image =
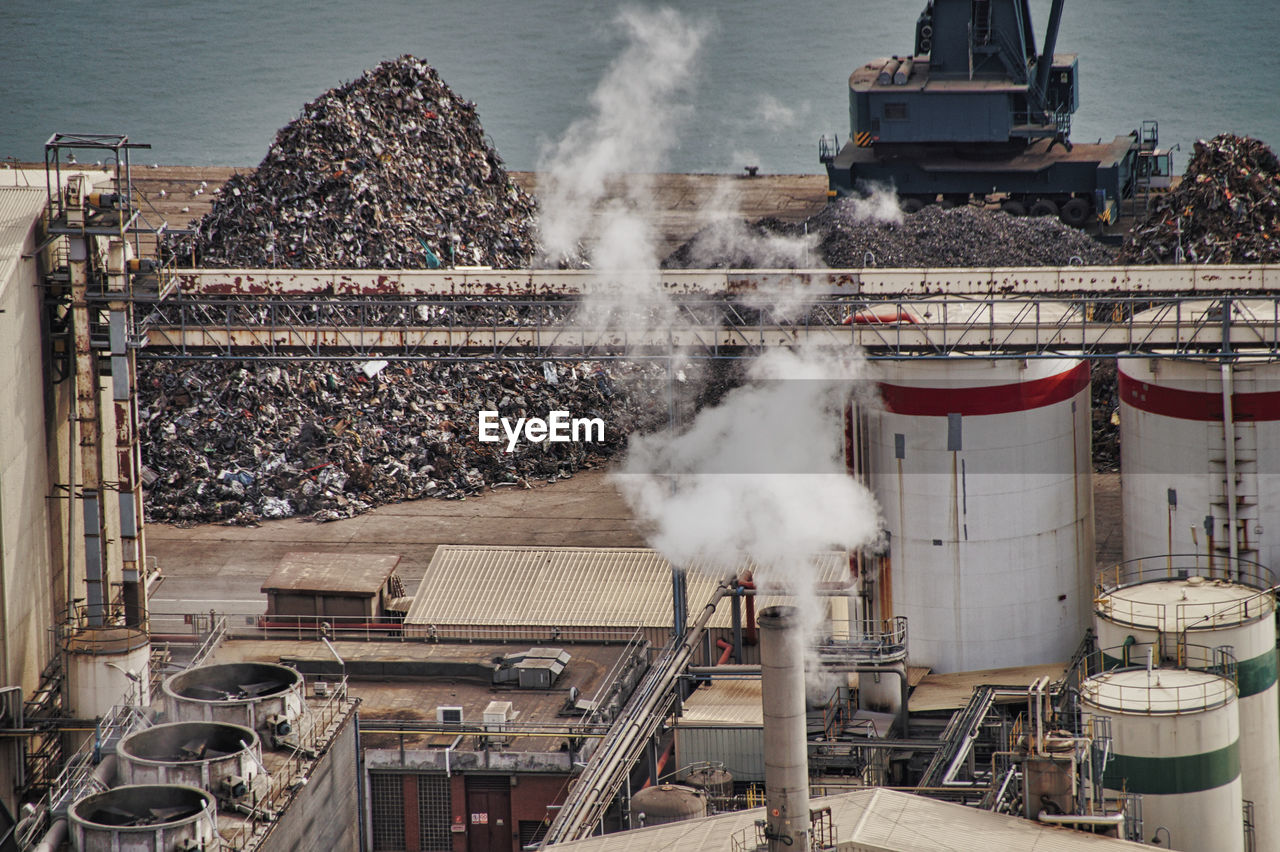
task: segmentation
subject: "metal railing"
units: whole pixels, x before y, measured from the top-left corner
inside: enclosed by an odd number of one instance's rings
[[[1086,679],[1081,686],[1081,699],[1094,707],[1133,714],[1166,715],[1184,712],[1191,708],[1199,710],[1216,708],[1229,703],[1237,698],[1237,662],[1230,646],[1213,647],[1181,642],[1177,646],[1177,655],[1169,667],[1161,667],[1159,648],[1138,644],[1100,649],[1085,660]],[[1161,676],[1179,670],[1185,670],[1215,675],[1190,683],[1171,682]],[[1148,677],[1130,682],[1096,676],[1116,672],[1144,672]],[[1146,666],[1150,654],[1151,666]]]
[[[305,712],[299,719],[293,747],[284,764],[271,775],[267,794],[262,799],[252,798],[246,820],[223,835],[231,849],[247,852],[255,847],[265,835],[260,832],[262,821],[272,819],[286,808],[299,786],[299,779],[306,783],[317,757],[327,746],[343,720],[347,718],[359,702],[348,697],[347,678],[331,684],[332,692],[317,708],[308,702]]]
[[[1262,564],[1244,558],[1198,553],[1186,554],[1162,554],[1126,560],[1099,572],[1098,585],[1102,592],[1109,593],[1119,588],[1152,581],[1185,579],[1194,576],[1228,581],[1260,590],[1271,590],[1276,584],[1275,573]]]
[[[36,805],[35,818],[24,821],[20,827],[23,833],[17,838],[21,848],[29,848],[49,825],[52,817],[64,813],[67,807],[84,796],[106,789],[92,775],[104,756],[114,751],[116,745],[125,735],[152,724],[143,709],[128,703],[114,705],[97,724],[93,735],[85,740],[63,767],[46,794]]]
[[[1271,616],[1276,610],[1274,574],[1269,568],[1247,559],[1201,554],[1170,554],[1129,560],[1099,572],[1094,596],[1099,609],[1109,620],[1129,626],[1156,630],[1168,634],[1217,629],[1226,624],[1240,624]],[[1149,583],[1187,580],[1196,578],[1215,583],[1230,583],[1256,591],[1236,599],[1209,601],[1153,601],[1129,597],[1119,592],[1127,588]]]
[[[816,645],[815,650],[824,663],[842,662],[859,662],[883,664],[905,660],[908,648],[908,625],[906,616],[895,616],[883,621],[870,620],[833,623],[834,632],[845,634],[849,638],[826,638]]]

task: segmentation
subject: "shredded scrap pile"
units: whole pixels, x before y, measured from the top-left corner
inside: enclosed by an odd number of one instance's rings
[[[1106,264],[1114,260],[1110,250],[1082,232],[1049,217],[1013,217],[1002,212],[971,207],[947,209],[932,205],[897,222],[866,216],[865,205],[851,200],[829,205],[803,223],[786,224],[766,218],[747,228],[757,239],[728,247],[713,225],[668,256],[666,266],[678,268],[751,268],[771,253],[768,237],[818,234],[816,254],[827,267],[940,267],[1063,266],[1073,263]]]
[[[240,368],[228,365],[151,362],[140,393],[149,517],[157,521],[254,523],[259,520],[300,515],[321,521],[353,516],[378,505],[426,496],[459,498],[498,484],[530,485],[534,480],[551,481],[594,466],[623,446],[633,428],[650,428],[652,416],[667,417],[661,367],[614,367],[611,375],[598,365],[409,364],[368,361]],[[604,419],[604,443],[522,441],[508,454],[506,438],[497,443],[478,442],[477,416],[480,409],[496,410],[502,418],[547,417],[550,410],[567,410],[575,417]]]
[[[374,362],[312,362],[282,366],[144,361],[140,377],[147,512],[156,521],[248,523],[297,515],[324,521],[358,514],[378,505],[426,496],[458,498],[498,485],[557,479],[598,463],[619,448],[651,409],[666,414],[665,397],[649,405],[649,367],[417,363]],[[326,268],[418,268],[443,264],[525,268],[535,255],[533,202],[509,178],[483,134],[473,104],[463,101],[422,61],[406,56],[381,65],[305,106],[300,117],[281,130],[257,170],[224,183],[212,212],[196,225],[193,241],[172,246],[203,266]],[[567,410],[576,418],[603,417],[606,427],[603,443],[521,443],[509,454],[505,444],[477,441],[477,411],[490,408],[511,419]],[[407,318],[405,308],[363,305],[361,321],[426,322],[432,318],[426,308]],[[246,299],[239,309],[250,326],[261,307]],[[511,311],[495,302],[493,312]],[[521,322],[515,315],[497,321]]]
[[[1195,144],[1195,153],[1177,189],[1156,199],[1150,213],[1132,229],[1118,258],[1125,263],[1274,263],[1280,261],[1280,165],[1275,154],[1263,143],[1251,138],[1225,134]]]
[[[456,96],[430,66],[410,55],[386,62],[304,106],[301,116],[279,131],[265,158],[254,172],[228,179],[210,213],[195,225],[196,263],[205,266],[320,268],[421,268],[444,264],[480,264],[506,268],[527,266],[535,253],[533,230],[534,202],[511,181],[494,149],[487,144],[474,105]],[[184,254],[190,245],[175,247]]]

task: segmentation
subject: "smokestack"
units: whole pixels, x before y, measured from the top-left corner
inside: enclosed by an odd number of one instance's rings
[[[768,852],[795,852],[810,847],[809,784],[807,758],[803,631],[799,628],[798,609],[788,606],[775,606],[764,609],[759,615],[761,664]]]

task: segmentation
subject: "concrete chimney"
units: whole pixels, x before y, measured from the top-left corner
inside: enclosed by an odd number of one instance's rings
[[[761,610],[757,620],[761,633],[760,640],[768,849],[772,852],[795,852],[808,849],[810,844],[809,784],[807,759],[805,682],[804,673],[803,636],[796,607],[776,606]]]

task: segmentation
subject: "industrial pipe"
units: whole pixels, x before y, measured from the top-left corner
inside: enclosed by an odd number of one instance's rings
[[[906,57],[903,61],[894,75],[893,82],[896,85],[904,85],[908,82],[915,60],[911,57]]]
[[[642,790],[651,786],[655,778],[661,778],[662,772],[673,753],[675,744],[674,738],[668,745],[656,763],[651,777],[646,779],[641,788]]]
[[[721,666],[726,665],[729,659],[734,652],[734,648],[732,644],[723,639],[717,639],[716,642],[718,647],[722,648],[722,653],[716,662],[716,666]]]
[[[1046,811],[1040,811],[1036,819],[1042,823],[1073,825],[1108,826],[1119,828],[1123,827],[1126,815],[1122,812],[1100,815],[1087,815],[1051,814]]]
[[[55,819],[37,845],[30,852],[58,852],[66,842],[68,829],[67,817],[63,815]],[[102,759],[91,775],[91,780],[108,789],[115,778],[118,761],[116,754],[110,754]]]
[[[753,646],[758,643],[758,639],[754,597],[755,585],[751,579],[738,580],[738,594],[746,597],[746,628],[744,643],[749,646]]]
[[[761,645],[762,695],[766,800],[768,852],[792,852],[809,848],[811,823],[809,808],[809,789],[803,633],[799,624],[798,610],[794,607],[776,606],[762,610],[759,623],[764,636]]]

